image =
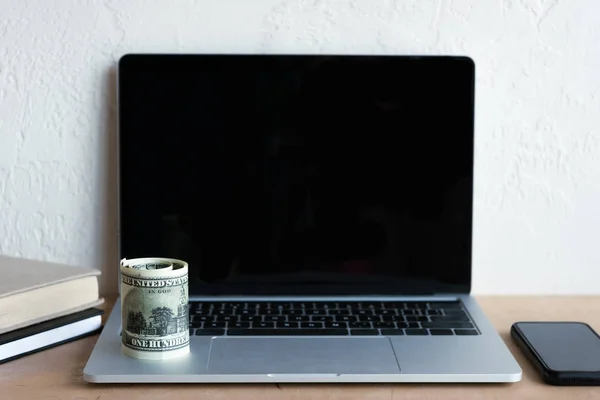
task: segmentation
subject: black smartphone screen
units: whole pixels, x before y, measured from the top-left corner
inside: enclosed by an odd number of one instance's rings
[[[517,325],[525,340],[544,363],[548,369],[559,372],[596,372],[600,371],[600,337],[588,325],[580,323],[558,322],[522,322]]]

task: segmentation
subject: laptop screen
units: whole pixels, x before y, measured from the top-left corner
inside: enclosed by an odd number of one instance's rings
[[[126,55],[119,62],[120,257],[132,258],[154,256],[183,259],[190,264],[190,294],[303,295],[388,295],[470,291],[471,272],[474,90],[474,64],[466,57],[234,55]]]

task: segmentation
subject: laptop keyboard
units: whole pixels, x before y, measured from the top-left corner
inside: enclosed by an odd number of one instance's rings
[[[350,335],[367,336],[379,336],[416,335],[421,336],[454,335],[480,335],[459,301],[452,302],[276,302],[241,302],[237,303],[205,302],[190,302],[190,335],[231,336],[346,336]]]

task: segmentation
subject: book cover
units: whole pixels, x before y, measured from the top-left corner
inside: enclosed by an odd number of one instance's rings
[[[94,269],[34,260],[0,256],[0,305],[0,334],[32,325],[100,305],[104,301],[99,295],[98,278],[100,271]]]
[[[2,363],[66,343],[97,333],[101,330],[101,317],[104,311],[96,308],[92,308],[36,324],[0,335],[0,363]]]

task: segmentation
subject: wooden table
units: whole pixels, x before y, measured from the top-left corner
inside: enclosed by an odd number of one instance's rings
[[[247,400],[328,399],[394,400],[407,399],[510,399],[600,399],[600,387],[555,387],[544,384],[513,343],[509,335],[509,328],[513,322],[521,320],[584,320],[600,332],[600,297],[478,297],[479,302],[498,330],[523,369],[523,380],[514,384],[368,384],[342,385],[320,384],[258,384],[252,385],[176,384],[144,385],[119,384],[103,385],[85,383],[82,378],[82,370],[92,350],[97,336],[87,338],[0,365],[0,399],[13,400],[34,400],[39,399],[68,400],[136,400],[164,399],[169,400],[206,399]]]

